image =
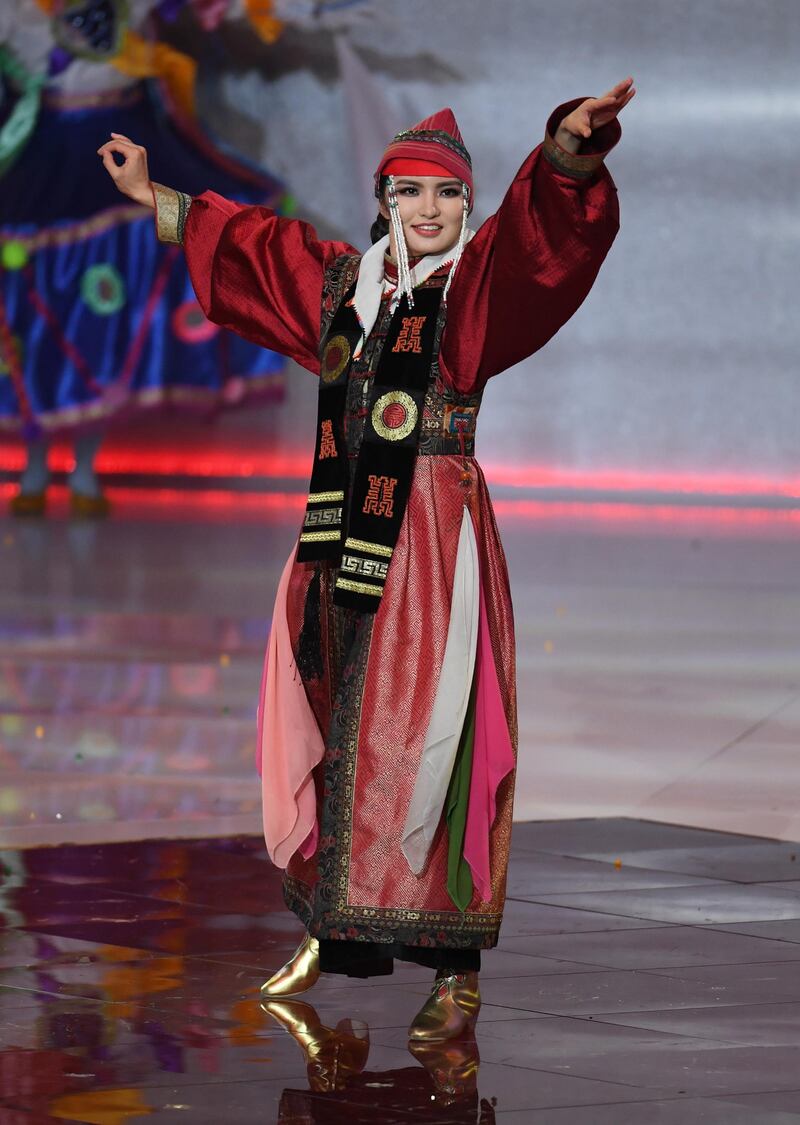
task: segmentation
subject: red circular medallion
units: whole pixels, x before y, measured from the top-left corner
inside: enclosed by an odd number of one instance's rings
[[[394,402],[387,405],[382,412],[382,420],[387,429],[396,430],[403,425],[407,419],[408,413],[406,407],[398,402]]]
[[[326,370],[331,371],[337,368],[341,362],[343,355],[341,347],[334,345],[327,350],[325,357]]]

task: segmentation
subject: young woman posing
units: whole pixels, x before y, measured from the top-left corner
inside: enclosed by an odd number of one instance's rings
[[[289,357],[319,376],[317,440],[305,519],[279,585],[262,687],[259,730],[266,843],[284,878],[285,901],[306,926],[306,936],[292,959],[263,986],[266,999],[302,993],[324,972],[364,976],[391,973],[395,957],[435,969],[433,992],[410,1026],[411,1039],[448,1039],[473,1027],[479,1007],[480,951],[497,944],[505,894],[517,741],[512,610],[505,562],[482,472],[474,458],[475,425],[486,381],[540,349],[583,303],[618,229],[617,193],[603,161],[621,135],[617,116],[636,93],[629,78],[600,98],[578,99],[554,111],[543,142],[524,162],[499,209],[474,234],[467,225],[474,192],[471,162],[451,110],[443,110],[392,140],[375,175],[379,212],[371,249],[363,255],[345,243],[319,240],[310,225],[207,192],[195,198],[150,181],[145,150],[118,133],[98,151],[121,192],[154,209],[160,239],[183,244],[196,294],[209,320]]]

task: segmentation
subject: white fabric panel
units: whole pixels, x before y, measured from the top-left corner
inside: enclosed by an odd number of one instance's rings
[[[441,816],[467,711],[476,657],[479,614],[479,565],[476,538],[469,509],[464,507],[454,576],[450,618],[443,662],[416,780],[403,832],[402,849],[412,871],[417,875],[422,871]]]
[[[354,306],[364,334],[368,336],[377,318],[383,293],[389,283],[385,283],[384,274],[384,258],[389,248],[389,236],[386,235],[375,243],[366,251],[361,260],[354,298]],[[413,286],[420,285],[445,264],[453,259],[455,248],[452,247],[446,251],[435,255],[427,255],[418,261],[411,271]],[[467,229],[467,242],[473,237],[475,231]]]

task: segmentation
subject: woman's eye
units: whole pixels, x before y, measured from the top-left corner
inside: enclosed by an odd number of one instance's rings
[[[409,195],[413,196],[419,194],[416,188],[409,186],[401,189],[401,194],[405,195]]]
[[[458,193],[456,188],[451,188],[442,189],[442,195],[447,198],[451,198],[455,197]]]

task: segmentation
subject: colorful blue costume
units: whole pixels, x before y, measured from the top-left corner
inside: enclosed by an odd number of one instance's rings
[[[21,0],[15,12],[0,18],[0,67],[4,69],[5,117],[0,142],[0,431],[21,431],[29,442],[65,429],[89,428],[126,408],[172,403],[211,410],[253,394],[280,395],[282,358],[206,321],[195,299],[182,253],[156,242],[151,212],[123,200],[102,168],[96,152],[114,130],[147,147],[152,176],[195,194],[209,188],[244,202],[278,204],[284,190],[276,180],[213,147],[190,120],[160,96],[157,82],[143,80],[135,72],[148,41],[133,30],[155,6],[151,0]],[[167,47],[168,55],[190,62]]]

